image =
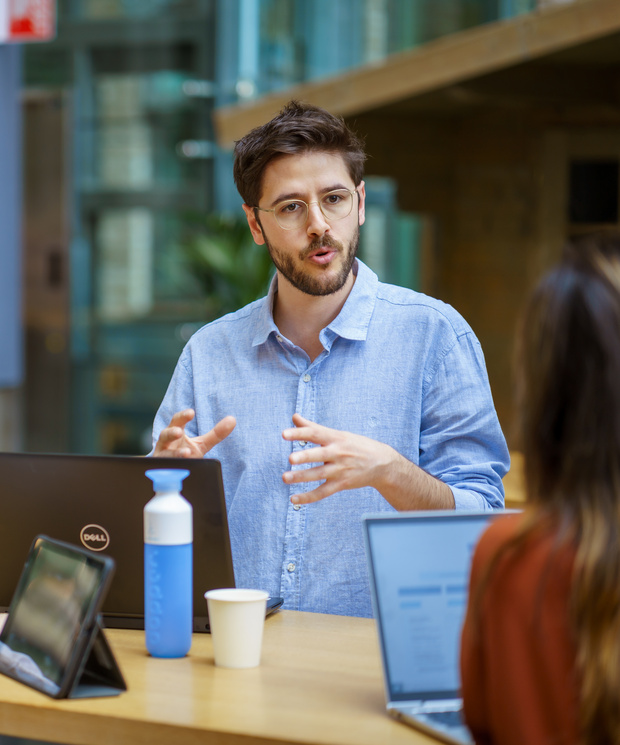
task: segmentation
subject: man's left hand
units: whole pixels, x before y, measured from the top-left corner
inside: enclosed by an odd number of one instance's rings
[[[283,431],[283,439],[291,441],[304,441],[313,443],[318,446],[292,452],[288,459],[291,465],[317,463],[313,468],[287,471],[283,475],[284,482],[288,484],[305,482],[324,481],[321,485],[309,492],[300,493],[291,497],[292,503],[301,504],[318,501],[339,491],[374,485],[380,483],[386,476],[397,454],[391,447],[363,436],[322,426],[295,414],[293,418],[294,427]]]
[[[365,487],[374,487],[397,510],[416,509],[454,509],[454,499],[450,488],[405,458],[388,445],[363,436],[322,426],[295,414],[292,420],[295,427],[284,430],[282,435],[285,440],[311,442],[318,446],[294,451],[289,456],[290,465],[317,464],[310,468],[287,471],[283,475],[283,481],[288,484],[322,481],[320,485],[311,491],[295,494],[290,498],[293,504],[305,504],[319,501],[340,491]]]

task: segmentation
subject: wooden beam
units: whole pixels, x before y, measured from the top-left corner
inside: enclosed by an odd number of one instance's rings
[[[218,141],[223,147],[229,147],[252,128],[269,120],[292,98],[311,102],[343,116],[359,114],[521,64],[545,57],[580,44],[604,38],[620,31],[620,0],[575,0],[569,4],[539,10],[508,20],[490,23],[444,37],[408,51],[388,56],[384,61],[363,66],[329,78],[297,85],[280,92],[264,96],[250,104],[243,104],[217,109],[214,116]]]

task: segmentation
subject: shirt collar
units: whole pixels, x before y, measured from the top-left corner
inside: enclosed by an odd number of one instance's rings
[[[362,341],[366,339],[369,325],[375,306],[378,286],[378,276],[360,260],[356,258],[356,264],[353,269],[356,273],[356,280],[343,307],[338,315],[326,328],[338,336],[351,340]],[[277,273],[273,278],[267,295],[264,300],[257,322],[252,346],[257,346],[265,342],[271,333],[279,333],[273,318],[273,312],[274,296],[277,290]]]
[[[327,327],[330,331],[343,338],[351,340],[362,341],[366,339],[370,320],[374,311],[378,286],[378,276],[362,262],[356,258],[356,280],[343,307],[338,315]]]
[[[273,318],[273,313],[274,297],[277,290],[277,273],[273,276],[267,296],[263,300],[259,315],[257,319],[255,331],[253,339],[252,346],[257,346],[264,343],[271,333],[279,333]]]

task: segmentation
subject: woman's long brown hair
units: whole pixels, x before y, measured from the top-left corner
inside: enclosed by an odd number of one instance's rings
[[[507,548],[521,546],[542,526],[554,526],[558,545],[568,541],[574,547],[575,555],[570,612],[576,643],[576,664],[580,687],[580,728],[584,745],[620,743],[620,236],[600,233],[581,237],[568,243],[561,264],[543,279],[531,297],[521,324],[516,358],[520,445],[524,455],[525,480],[529,509],[519,531]],[[499,556],[491,564],[496,567]]]

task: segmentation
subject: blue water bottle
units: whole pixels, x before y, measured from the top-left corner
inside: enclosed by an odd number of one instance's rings
[[[155,495],[144,508],[145,621],[146,648],[153,657],[170,658],[184,657],[191,647],[193,617],[193,567],[192,563],[193,513],[191,504],[180,494],[182,482],[189,474],[189,470],[177,469],[154,469],[146,471],[146,476],[153,481]]]

